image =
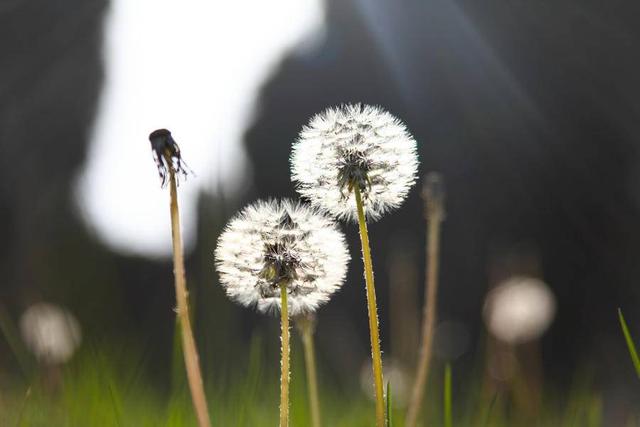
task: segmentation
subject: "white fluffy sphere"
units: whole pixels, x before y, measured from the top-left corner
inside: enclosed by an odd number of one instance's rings
[[[388,211],[401,205],[416,180],[418,165],[416,141],[399,119],[378,107],[357,104],[330,108],[312,118],[308,125],[304,127],[294,145],[291,158],[292,178],[300,194],[312,204],[341,219],[354,220],[358,217],[354,193],[349,186],[355,183],[361,189],[366,214],[369,219],[375,220]]]
[[[233,218],[219,238],[215,256],[221,284],[231,299],[245,306],[255,307],[262,312],[274,312],[280,309],[280,285],[284,284],[288,291],[288,305],[290,315],[312,312],[328,300],[333,293],[341,287],[346,275],[349,255],[343,234],[331,219],[311,208],[292,201],[259,201],[248,206]]]
[[[489,292],[486,299],[484,309],[484,319],[488,330],[497,338],[502,341],[513,344],[528,342],[538,338],[547,330],[554,318],[556,305],[554,296],[546,284],[538,279],[527,277],[520,277],[516,276],[505,281]]]
[[[79,324],[73,315],[64,308],[48,303],[38,303],[29,307],[22,315],[20,321],[21,334],[26,345],[39,361],[48,364],[60,364],[69,360],[81,342],[81,332]]]

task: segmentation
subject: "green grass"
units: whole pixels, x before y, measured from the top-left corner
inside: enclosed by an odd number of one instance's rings
[[[139,386],[125,390],[120,383],[116,388],[109,386],[104,374],[91,370],[73,378],[67,374],[63,388],[57,395],[35,385],[27,398],[25,386],[16,386],[3,396],[1,425],[14,426],[168,426],[174,427],[197,426],[188,390],[183,389],[174,391],[168,399],[149,387]],[[207,390],[211,396],[210,407],[214,424],[220,426],[272,426],[277,424],[278,408],[277,381],[259,384],[263,389],[254,394],[255,398],[248,398],[245,385],[240,383],[234,387],[215,391]],[[332,410],[323,414],[330,425],[343,426],[367,425],[371,418],[369,404],[338,402],[332,401]],[[310,422],[306,407],[306,397],[299,392],[292,396],[291,409],[292,426],[308,426]],[[299,382],[291,390],[302,390]]]
[[[444,404],[443,409],[444,427],[452,427],[452,379],[451,366],[448,362],[445,366],[444,378],[443,395],[443,400]]]
[[[618,309],[618,316],[621,327],[628,349],[631,359],[637,375],[640,379],[640,359],[635,345],[632,338],[627,324],[622,313],[622,309]]]
[[[154,366],[153,355],[145,355],[130,345],[103,345],[87,343],[71,362],[62,369],[59,387],[52,387],[47,379],[52,375],[37,365],[16,340],[12,376],[0,370],[0,426],[41,427],[80,427],[161,426],[174,427],[197,426],[185,374],[179,339],[175,336],[170,372],[153,373],[148,366]],[[484,383],[483,368],[463,379],[458,369],[454,379],[450,366],[436,363],[426,392],[421,425],[442,427],[465,426],[517,427],[522,426],[595,427],[603,425],[603,403],[600,394],[594,390],[588,375],[576,374],[575,384],[567,394],[548,388],[543,389],[540,407],[534,414],[528,414],[519,405],[517,399],[504,388],[492,389]],[[242,354],[236,354],[237,363],[234,369],[209,363],[214,369],[206,372],[205,383],[213,425],[229,427],[256,427],[277,425],[279,397],[277,349],[268,345],[274,338],[256,333]],[[359,389],[357,376],[342,379],[339,383],[323,374],[324,369],[319,365],[320,395],[324,426],[341,427],[369,427],[374,425],[374,403]],[[291,427],[303,427],[311,425],[307,398],[302,344],[294,334],[292,360],[291,405]],[[395,384],[387,384],[388,422],[390,426],[401,427],[405,421],[402,395]],[[638,356],[621,313],[621,325],[635,365]],[[5,328],[12,326],[5,321]]]
[[[84,351],[63,370],[63,383],[57,391],[46,386],[44,373],[34,374],[27,380],[16,379],[0,389],[0,426],[66,427],[159,426],[175,427],[196,426],[188,388],[178,364],[174,366],[170,387],[159,385],[163,383],[139,371],[142,359],[134,355],[118,356],[107,350],[90,349]],[[430,382],[425,404],[425,416],[429,426],[524,426],[529,425],[569,427],[602,425],[602,405],[600,397],[583,381],[560,405],[549,391],[534,424],[523,416],[508,395],[486,395],[476,381],[469,381],[472,386],[457,388],[449,368],[435,366],[434,380]],[[218,372],[218,381],[207,381],[210,412],[215,426],[257,427],[278,425],[278,364],[265,363],[262,338],[255,337],[247,351],[245,368],[227,375]],[[335,387],[322,378],[320,392],[325,426],[368,427],[374,424],[374,404],[357,388]],[[298,427],[310,426],[303,360],[299,355],[292,360],[291,426]],[[387,387],[389,418],[395,427],[402,426],[404,409],[392,384]]]
[[[393,406],[392,397],[391,386],[390,382],[387,382],[386,393],[386,423],[387,427],[393,427]]]

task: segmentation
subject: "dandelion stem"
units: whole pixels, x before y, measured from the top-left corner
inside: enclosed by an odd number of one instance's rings
[[[289,321],[287,297],[287,287],[281,283],[280,287],[281,293],[281,371],[280,422],[279,427],[288,427],[289,419],[289,386],[290,364],[290,346]]]
[[[299,323],[304,349],[305,362],[307,379],[309,402],[312,423],[312,427],[320,427],[321,423],[320,418],[320,408],[318,390],[314,342],[314,320],[309,316],[304,316],[299,319]]]
[[[425,213],[428,225],[427,238],[427,270],[425,284],[425,300],[423,308],[422,336],[417,371],[405,424],[406,427],[415,427],[420,407],[423,400],[424,392],[428,376],[432,351],[433,340],[436,318],[440,236],[440,227],[444,217],[444,210],[441,189],[434,189],[432,185],[437,176],[429,175],[424,193],[425,203]]]
[[[385,418],[382,363],[379,334],[379,329],[375,289],[371,256],[368,234],[361,193],[358,185],[354,185],[354,191],[358,215],[359,228],[364,265],[368,310],[370,337],[371,341],[372,361],[375,391],[376,411],[376,423],[377,427],[384,427],[385,423]]]
[[[175,282],[177,306],[177,314],[181,330],[184,360],[194,407],[200,427],[210,427],[210,421],[199,363],[198,353],[193,335],[189,313],[183,253],[177,195],[176,172],[172,166],[169,167],[170,175],[170,204]],[[170,157],[167,161],[171,166]]]

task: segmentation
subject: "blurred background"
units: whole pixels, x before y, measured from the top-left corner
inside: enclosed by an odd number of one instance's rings
[[[631,1],[421,0],[287,0],[275,3],[242,1],[220,3],[106,0],[3,0],[0,4],[0,266],[0,316],[4,338],[0,339],[0,391],[24,381],[19,324],[22,313],[38,301],[64,306],[75,317],[83,335],[78,354],[107,354],[117,360],[136,356],[135,375],[161,395],[170,389],[174,333],[174,301],[167,191],[161,188],[146,136],[155,128],[170,128],[194,174],[180,186],[188,280],[202,365],[213,385],[244,373],[254,340],[263,342],[265,365],[277,366],[278,322],[229,302],[217,282],[212,253],[222,227],[236,211],[257,198],[297,197],[290,180],[288,160],[291,144],[312,115],[327,107],[354,101],[380,105],[402,119],[418,141],[422,175],[438,170],[446,182],[446,219],[443,224],[439,313],[442,329],[434,365],[454,361],[454,391],[462,397],[471,382],[503,384],[505,375],[490,369],[497,341],[482,322],[487,292],[512,277],[541,278],[554,298],[555,315],[547,330],[516,349],[537,359],[520,363],[537,385],[560,395],[584,380],[601,395],[606,425],[620,425],[633,410],[640,395],[616,315],[621,306],[632,330],[640,338],[640,77],[640,4]],[[385,356],[410,373],[415,363],[423,291],[425,230],[420,181],[403,206],[370,226]],[[317,351],[324,387],[359,391],[358,373],[368,358],[367,322],[357,228],[344,223],[353,260],[344,288],[318,314]]]

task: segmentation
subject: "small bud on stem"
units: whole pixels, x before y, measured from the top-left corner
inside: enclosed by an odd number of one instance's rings
[[[181,158],[180,151],[168,130],[160,129],[151,133],[149,137],[155,161],[162,181],[162,186],[166,185],[168,172],[170,191],[170,205],[175,283],[177,306],[175,310],[180,324],[185,365],[193,403],[200,427],[210,427],[210,421],[200,368],[197,350],[193,335],[189,313],[182,242],[177,194],[177,173],[187,175],[186,166]]]

